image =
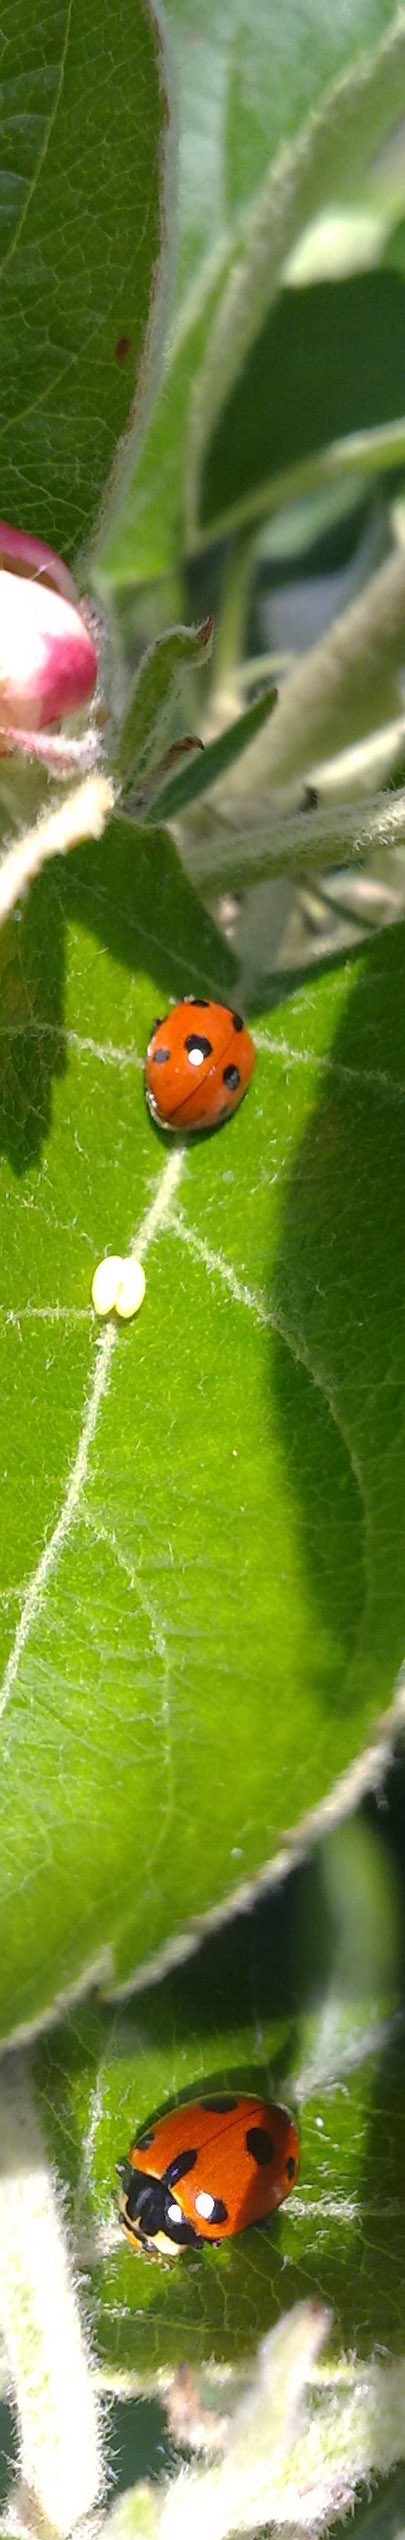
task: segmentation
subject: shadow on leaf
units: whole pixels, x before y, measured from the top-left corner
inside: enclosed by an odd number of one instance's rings
[[[272,1358],[272,1415],[276,1404],[290,1480],[299,1513],[303,1552],[311,1590],[329,1622],[333,1618],[337,1664],[327,1688],[329,1702],[337,1709],[369,1691],[371,1715],[386,1704],[404,1648],[405,1590],[403,1515],[405,1483],[405,1331],[403,1253],[399,1233],[405,1218],[405,929],[387,930],[349,973],[347,1002],[323,1069],[320,1094],[296,1156],[287,1187],[277,1265],[271,1280],[271,1297],[289,1343],[275,1342]]]
[[[64,923],[53,871],[42,874],[0,934],[0,1151],[6,1153],[17,1177],[39,1158],[50,1125],[53,1076],[62,1074],[66,1063],[63,1022],[65,964],[64,953]]]

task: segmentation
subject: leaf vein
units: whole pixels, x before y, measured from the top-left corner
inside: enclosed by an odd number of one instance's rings
[[[174,1801],[173,1764],[171,1740],[171,1683],[169,1649],[163,1621],[149,1592],[140,1569],[129,1557],[120,1546],[114,1528],[108,1529],[88,1508],[84,1508],[82,1514],[86,1527],[97,1542],[108,1549],[125,1575],[149,1624],[154,1648],[163,1670],[163,1683],[161,1713],[165,1742],[163,1757],[166,1772],[167,1792],[165,1808],[160,1810],[155,1842],[149,1851],[148,1874],[150,1878],[171,1821]]]
[[[306,1048],[296,1049],[285,1040],[259,1032],[255,1034],[255,1044],[259,1052],[281,1058],[286,1066],[290,1064],[308,1065],[315,1071],[320,1069],[349,1087],[366,1088],[403,1104],[405,1100],[405,1084],[389,1078],[383,1070],[360,1069],[343,1064],[329,1057],[327,1053],[320,1053]]]
[[[31,182],[27,189],[19,221],[2,262],[1,271],[4,274],[19,245],[36,188],[45,163],[54,126],[56,121],[63,88],[73,10],[73,0],[67,0],[65,34],[61,52],[59,76],[56,85],[53,105],[46,124],[42,146],[39,152]]]
[[[52,1021],[41,1021],[34,1017],[27,1017],[23,1022],[0,1024],[0,1040],[25,1039],[29,1036],[45,1040],[54,1039],[68,1049],[74,1049],[79,1056],[89,1054],[103,1064],[110,1063],[122,1068],[134,1067],[142,1072],[144,1064],[143,1057],[134,1046],[120,1047],[109,1041],[102,1043],[98,1042],[90,1035],[82,1036],[73,1029]]]
[[[57,1565],[72,1528],[81,1513],[81,1502],[87,1476],[90,1454],[96,1431],[100,1407],[108,1390],[112,1360],[119,1335],[116,1326],[109,1324],[97,1346],[91,1386],[85,1406],[82,1427],[76,1454],[57,1521],[52,1534],[44,1544],[37,1567],[30,1579],[0,1691],[0,1717],[4,1712],[17,1676],[19,1663],[39,1611],[47,1584]],[[152,1202],[146,1212],[134,1241],[137,1257],[143,1257],[148,1247],[156,1238],[166,1220],[182,1169],[183,1157],[181,1149],[175,1149],[171,1154],[159,1178]]]

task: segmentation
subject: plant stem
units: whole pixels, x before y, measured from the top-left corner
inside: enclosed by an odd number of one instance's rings
[[[246,888],[256,882],[280,873],[289,873],[293,876],[317,870],[339,869],[349,865],[360,867],[382,849],[399,847],[405,845],[405,793],[404,789],[395,795],[381,795],[354,804],[346,803],[328,811],[315,808],[272,819],[269,811],[267,825],[246,830],[242,835],[216,820],[210,834],[190,834],[181,842],[184,861],[191,878],[206,893]]]
[[[13,2506],[13,2523],[17,2513],[24,2528],[35,2534],[52,2531],[64,2540],[96,2505],[102,2484],[102,2457],[98,2403],[80,2317],[78,2301],[55,2184],[48,2167],[25,2055],[6,2056],[0,2072],[0,2326],[5,2348],[11,2391],[17,2408],[20,2442],[20,2484]]]

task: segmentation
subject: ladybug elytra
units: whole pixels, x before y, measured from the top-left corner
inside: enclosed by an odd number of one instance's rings
[[[146,1099],[152,1118],[167,1131],[201,1131],[220,1125],[238,1106],[246,1090],[254,1068],[256,1053],[249,1031],[238,1013],[211,1000],[189,996],[154,1025],[146,1056]]]
[[[173,2259],[186,2248],[199,2249],[205,2243],[218,2244],[268,2216],[291,2192],[299,2167],[299,2137],[293,2118],[285,2108],[252,2096],[215,2092],[171,2111],[142,2129],[131,2145],[128,2158],[118,2165],[120,2219],[129,2244],[151,2256]]]

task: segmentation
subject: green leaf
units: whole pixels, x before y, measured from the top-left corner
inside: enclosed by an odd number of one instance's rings
[[[281,140],[293,139],[329,85],[383,38],[393,19],[392,0],[387,7],[371,0],[349,0],[349,6],[329,13],[321,0],[307,0],[300,14],[294,0],[287,0],[280,12],[274,0],[255,0],[251,10],[239,9],[236,23],[231,0],[228,8],[229,46],[227,65],[226,126],[226,182],[229,207],[238,207],[257,186]],[[180,0],[169,0],[169,18],[178,6]]]
[[[122,721],[117,744],[117,761],[122,781],[137,780],[140,785],[159,758],[184,671],[202,667],[209,657],[214,622],[210,616],[198,629],[177,626],[161,637],[144,653]]]
[[[192,765],[183,766],[160,790],[148,815],[149,820],[169,820],[178,815],[194,800],[203,794],[238,760],[244,749],[267,721],[277,700],[277,691],[274,687],[265,690],[241,716],[212,742],[207,745],[201,758],[194,758]]]
[[[219,303],[226,260],[223,253],[217,257],[214,274],[210,265],[178,321],[171,340],[171,349],[161,397],[157,398],[145,446],[123,509],[102,539],[94,560],[93,578],[102,595],[112,585],[139,584],[177,569],[184,540],[184,458],[191,394],[205,346],[209,324]]]
[[[28,0],[19,0],[10,28],[2,106],[2,238],[3,250],[1,367],[2,429],[2,509],[5,517],[33,529],[68,556],[88,536],[106,486],[119,434],[127,434],[135,398],[137,441],[153,364],[156,369],[163,318],[161,264],[166,232],[167,80],[164,40],[152,0],[97,0],[78,0],[73,13],[43,6],[33,17]]]
[[[34,885],[24,913],[2,935],[2,1373],[3,1439],[1,1975],[1,2034],[37,2017],[93,1969],[111,1984],[125,1980],[249,1878],[361,1749],[389,1695],[404,1638],[402,1361],[401,1128],[405,1078],[402,927],[338,973],[292,995],[258,1032],[258,1065],[247,1099],[226,1130],[189,1148],[163,1142],[145,1114],[141,1057],[154,1015],[186,989],[232,999],[233,962],[187,885],[167,836],[115,821],[99,847],[81,849]],[[89,1308],[93,1269],[107,1251],[127,1252],[133,1242],[147,1257],[147,1294],[138,1322],[99,1335]]]
[[[276,483],[288,470],[300,470],[313,452],[327,451],[328,444],[358,432],[364,433],[402,417],[405,407],[405,361],[404,344],[405,286],[398,274],[386,269],[283,291],[251,348],[247,361],[225,404],[207,448],[200,489],[200,520],[212,533],[230,517],[258,516],[282,489]]]
[[[139,2540],[154,2540],[158,2540],[160,2521],[160,2507],[161,2501],[158,2488],[137,2479],[136,2486],[127,2489],[118,2499],[106,2519],[105,2528],[110,2540]]]
[[[87,2011],[37,2049],[35,2068],[49,2155],[66,2186],[78,2264],[91,2265],[96,2342],[108,2381],[123,2372],[134,2385],[175,2361],[234,2363],[253,2351],[260,2336],[303,2295],[333,2304],[337,2345],[366,2357],[378,2340],[400,2353],[403,2339],[400,2285],[405,2252],[403,2208],[399,2192],[405,2042],[389,2019],[378,2028],[378,2013],[395,1995],[398,1942],[398,1904],[390,1856],[375,1831],[355,1823],[268,1898],[254,1915],[245,1914],[214,1935],[181,1971],[114,2014]],[[168,2105],[226,2087],[256,2091],[298,2107],[302,2154],[297,2189],[269,2223],[164,2271],[126,2247],[118,2226],[115,2166],[144,2122]]]
[[[403,2533],[405,2525],[405,2473],[402,2467],[392,2472],[389,2477],[380,2482],[379,2489],[372,2502],[360,2505],[353,2521],[353,2540],[403,2540]]]
[[[180,184],[177,318],[170,345],[166,378],[152,418],[147,443],[121,519],[105,540],[97,560],[98,581],[142,581],[174,566],[184,534],[184,466],[191,400],[215,314],[222,301],[223,287],[239,253],[241,217],[281,140],[295,136],[327,85],[382,36],[393,20],[391,0],[346,0],[345,10],[325,11],[324,0],[305,0],[305,15],[297,11],[296,0],[285,0],[281,11],[276,0],[241,0],[235,24],[234,0],[204,0],[203,14],[197,0],[169,0],[167,12],[175,47],[180,93]]]
[[[233,0],[205,0],[203,16],[197,0],[166,0],[166,12],[175,48],[180,92],[180,273],[190,279],[198,255],[213,248],[223,228],[224,215],[238,212],[259,184],[281,139],[293,137],[319,100],[325,88],[383,36],[393,17],[392,0],[346,0],[345,10],[327,14],[323,0],[307,0],[300,16],[295,0],[285,0],[282,12],[273,0],[239,0],[237,16]]]
[[[212,327],[194,401],[189,458],[189,528],[191,543],[207,523],[204,484],[210,444],[215,431],[243,377],[249,358],[280,290],[285,264],[301,231],[324,206],[355,190],[372,156],[397,119],[399,98],[405,99],[405,32],[401,14],[373,55],[355,66],[331,88],[318,112],[303,129],[294,147],[281,151],[252,208],[237,259]]]

